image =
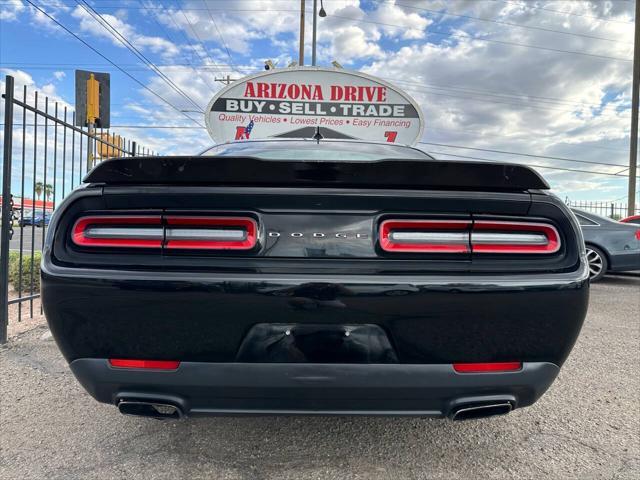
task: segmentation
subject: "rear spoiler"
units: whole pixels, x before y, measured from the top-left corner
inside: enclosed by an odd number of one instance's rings
[[[168,156],[164,157],[138,157],[110,159],[101,163],[89,172],[83,180],[87,183],[113,185],[214,185],[237,186],[292,187],[382,188],[413,189],[457,189],[521,191],[531,189],[550,189],[549,185],[538,173],[528,167],[515,164],[428,160],[400,160],[394,159],[374,161],[295,161],[265,160],[253,157],[207,156]]]

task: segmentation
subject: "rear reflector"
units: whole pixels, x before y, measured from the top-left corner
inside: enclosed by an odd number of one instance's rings
[[[109,359],[108,361],[111,366],[117,368],[144,369],[167,370],[177,370],[181,362],[177,361],[157,360],[120,359]]]
[[[163,240],[163,230],[161,216],[103,216],[81,217],[75,224],[72,230],[72,239],[75,244],[81,246],[99,247],[144,248],[161,248]]]
[[[453,366],[455,371],[459,373],[473,373],[496,372],[500,372],[517,371],[522,369],[522,362],[492,362],[490,363],[454,363]]]
[[[500,254],[507,253],[541,254],[549,254],[557,252],[560,248],[560,241],[558,231],[551,225],[539,223],[502,221],[486,221],[482,220],[474,222],[471,234],[472,252],[477,253],[495,253]]]
[[[380,225],[380,246],[384,251],[391,252],[447,253],[466,253],[470,251],[468,230],[472,221],[462,220],[385,220]]]
[[[170,249],[193,249],[216,250],[248,250],[254,248],[257,242],[257,222],[251,218],[246,217],[188,217],[170,216],[165,218],[167,223],[166,234],[166,241],[165,248]]]

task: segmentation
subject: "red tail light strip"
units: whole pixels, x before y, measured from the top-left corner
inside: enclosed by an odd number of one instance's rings
[[[142,369],[167,370],[177,370],[180,364],[180,361],[154,360],[124,359],[109,359],[108,361],[111,366],[115,368]]]
[[[453,366],[455,371],[459,373],[473,373],[504,372],[517,371],[522,369],[522,362],[493,362],[489,363],[454,363]]]
[[[477,253],[488,253],[507,254],[511,253],[540,254],[549,254],[557,252],[560,248],[560,238],[557,229],[551,225],[540,223],[501,221],[482,221],[474,221],[471,237],[472,252]]]
[[[470,252],[468,230],[472,221],[462,220],[384,220],[380,226],[380,246],[384,251],[395,252],[440,253],[466,253]]]
[[[151,248],[161,248],[163,240],[163,230],[161,216],[93,216],[80,218],[75,224],[72,230],[72,240],[76,245],[94,247]]]
[[[379,236],[380,248],[388,252],[443,253],[514,254],[552,254],[560,250],[560,237],[556,228],[546,223],[484,220],[473,221],[459,220],[385,220],[380,225]]]
[[[225,250],[248,250],[256,247],[258,226],[254,219],[242,217],[187,217],[171,216],[166,218],[167,226],[165,248],[170,249],[202,249]]]

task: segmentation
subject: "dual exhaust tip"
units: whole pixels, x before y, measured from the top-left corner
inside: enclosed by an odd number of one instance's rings
[[[117,405],[120,412],[125,415],[139,416],[160,419],[180,419],[184,417],[184,413],[180,407],[173,404],[150,401],[132,400],[120,400]],[[450,413],[449,418],[454,421],[470,420],[508,414],[513,410],[513,404],[509,401],[499,402],[468,404],[455,407]]]
[[[449,418],[454,421],[478,419],[501,415],[505,415],[509,413],[513,410],[513,405],[509,400],[504,402],[483,403],[462,405],[455,408],[450,413]]]
[[[181,408],[173,404],[152,402],[148,401],[128,400],[122,400],[118,402],[117,406],[120,412],[125,415],[139,416],[160,419],[179,419],[183,418],[184,414]]]

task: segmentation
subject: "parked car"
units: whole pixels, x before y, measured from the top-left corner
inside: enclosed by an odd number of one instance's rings
[[[618,272],[640,270],[640,227],[631,223],[623,223],[578,209],[573,209],[583,230],[591,281],[594,282],[599,280],[608,272]]]
[[[620,222],[626,223],[630,223],[640,225],[640,215],[635,215],[631,216],[621,219]]]
[[[500,414],[533,404],[553,382],[577,339],[587,310],[589,281],[581,231],[575,216],[558,198],[545,192],[549,185],[531,168],[511,164],[441,161],[410,147],[352,141],[271,140],[234,143],[214,147],[201,156],[120,158],[104,161],[87,174],[84,185],[67,197],[54,216],[42,257],[42,300],[51,332],[79,382],[97,400],[117,406],[122,413],[160,418],[228,414],[399,414],[467,419]]]
[[[19,224],[21,227],[34,225],[40,227],[48,226],[50,222],[51,218],[51,213],[48,212],[44,214],[42,212],[38,212],[31,216],[24,215],[19,221]]]

